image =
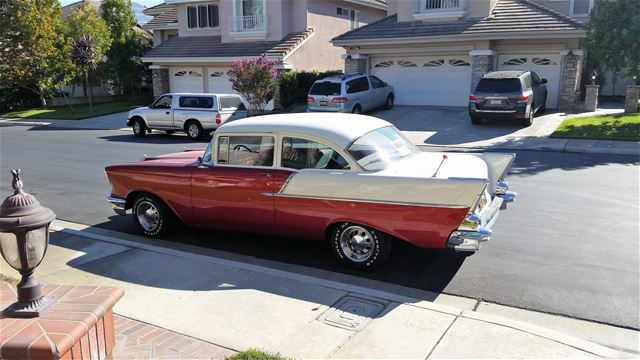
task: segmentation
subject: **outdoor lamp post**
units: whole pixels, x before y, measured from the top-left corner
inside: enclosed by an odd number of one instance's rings
[[[5,198],[0,208],[0,252],[7,263],[13,268],[20,272],[22,277],[17,286],[18,301],[6,309],[4,313],[11,317],[38,317],[44,310],[55,302],[54,298],[42,296],[40,283],[33,275],[34,270],[41,262],[46,252],[49,240],[49,225],[55,218],[53,211],[40,205],[36,198],[22,190],[22,181],[20,177],[20,169],[11,171],[13,177],[12,186],[15,193]]]
[[[595,85],[595,81],[598,75],[597,71],[595,70],[593,70],[591,74],[591,77],[592,81],[591,85]]]

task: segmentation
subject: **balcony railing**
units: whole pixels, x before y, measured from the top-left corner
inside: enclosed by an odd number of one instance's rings
[[[419,6],[418,13],[446,12],[449,11],[462,10],[464,7],[464,0],[419,0]]]
[[[266,15],[252,15],[248,16],[229,16],[229,28],[231,33],[256,32],[266,32],[267,26],[267,19]]]

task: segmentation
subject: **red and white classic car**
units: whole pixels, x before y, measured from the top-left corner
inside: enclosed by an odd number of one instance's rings
[[[491,228],[501,208],[517,196],[502,179],[516,155],[495,153],[469,154],[423,152],[411,143],[390,123],[374,117],[346,114],[305,113],[262,116],[234,121],[219,127],[207,148],[147,158],[137,163],[109,165],[105,170],[113,191],[107,196],[117,214],[125,215],[130,208],[140,231],[147,236],[158,237],[171,230],[173,221],[178,220],[191,227],[255,232],[302,239],[330,241],[336,256],[347,265],[358,268],[372,268],[380,265],[388,258],[394,238],[423,247],[441,249],[451,248],[461,252],[474,252],[491,237]]]

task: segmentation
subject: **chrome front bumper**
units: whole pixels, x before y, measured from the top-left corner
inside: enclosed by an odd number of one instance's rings
[[[121,198],[112,196],[112,193],[108,193],[106,197],[107,201],[111,203],[113,211],[117,214],[122,216],[126,215],[126,200]]]
[[[451,234],[447,242],[447,247],[462,252],[475,252],[479,250],[482,242],[490,241],[492,234],[491,228],[497,219],[501,209],[505,209],[507,203],[515,201],[518,193],[509,191],[507,182],[502,181],[497,184],[496,195],[488,206],[479,214],[473,213],[469,213],[465,218],[458,229]]]

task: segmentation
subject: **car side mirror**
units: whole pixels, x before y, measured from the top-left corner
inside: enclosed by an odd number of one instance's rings
[[[543,79],[545,78],[541,79],[540,84],[546,84],[548,82],[547,79]]]

